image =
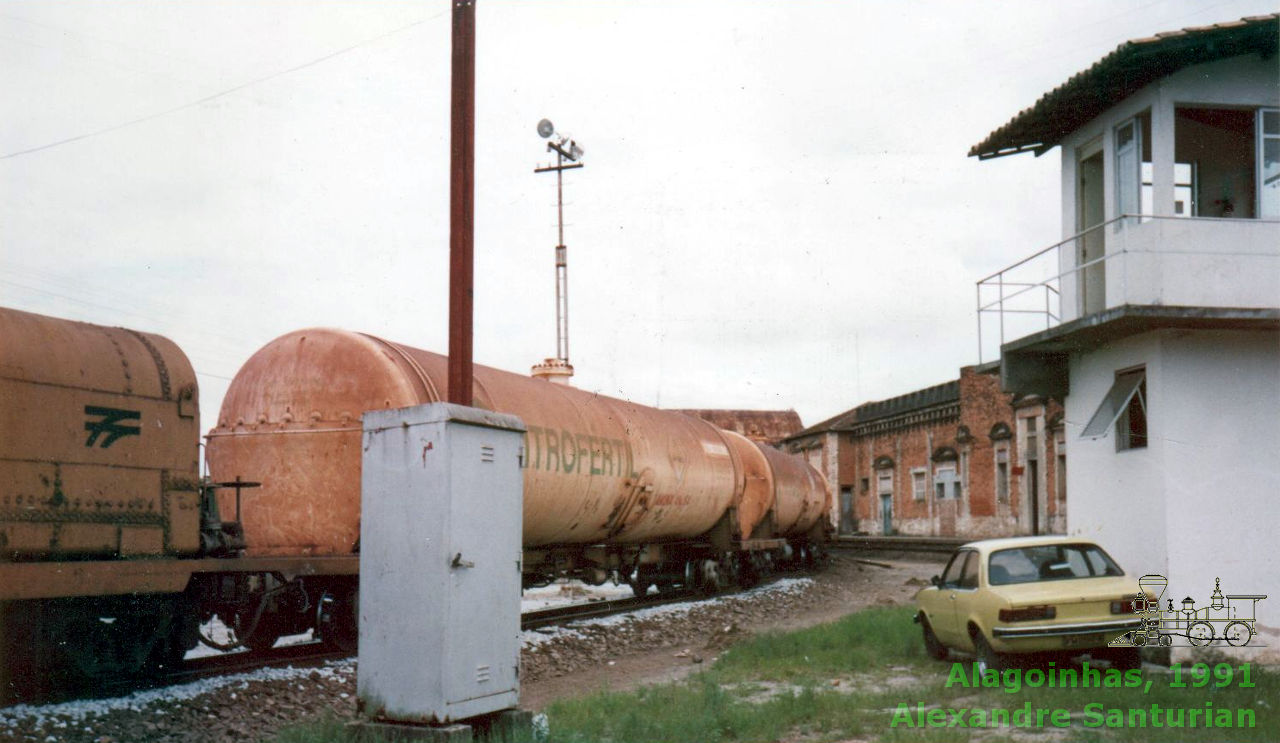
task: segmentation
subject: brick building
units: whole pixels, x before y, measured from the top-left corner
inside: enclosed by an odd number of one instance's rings
[[[703,419],[720,428],[738,433],[755,442],[776,446],[784,439],[797,433],[804,428],[801,419],[795,410],[742,410],[720,409],[676,409],[675,411]]]
[[[997,367],[962,367],[958,379],[886,400],[863,404],[785,439],[783,449],[804,455],[832,483],[835,510],[831,516],[841,533],[862,533],[979,537],[1065,532],[1066,523],[1066,467],[1061,408],[1056,402],[1035,396],[1018,397],[1001,392]]]

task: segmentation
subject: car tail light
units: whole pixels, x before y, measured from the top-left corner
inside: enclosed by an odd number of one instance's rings
[[[1016,609],[1001,609],[998,615],[1000,620],[1013,622],[1020,621],[1026,621],[1042,619],[1052,619],[1056,617],[1056,607],[1047,606],[1035,606]]]
[[[1110,602],[1110,611],[1112,615],[1134,613],[1138,611],[1145,611],[1145,603],[1140,599],[1117,599]]]

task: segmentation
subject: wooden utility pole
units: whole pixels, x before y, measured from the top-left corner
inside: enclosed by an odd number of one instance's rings
[[[474,253],[474,119],[475,97],[475,0],[454,0],[452,15],[452,59],[450,209],[450,304],[449,309],[448,402],[472,406],[472,360]]]

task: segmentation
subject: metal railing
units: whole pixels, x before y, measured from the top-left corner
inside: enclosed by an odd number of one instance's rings
[[[1084,280],[1083,271],[1131,253],[1153,253],[1175,255],[1252,256],[1280,258],[1280,247],[1267,252],[1210,250],[1136,250],[1130,247],[1127,237],[1129,226],[1159,220],[1173,220],[1184,223],[1225,222],[1236,226],[1250,224],[1280,224],[1279,220],[1191,217],[1124,214],[1093,226],[1045,248],[976,282],[976,299],[978,330],[978,360],[983,364],[984,315],[997,314],[999,346],[1003,346],[1006,336],[1006,315],[1043,317],[1043,329],[1048,330],[1062,322],[1063,279],[1070,276],[1074,289]],[[1072,247],[1074,256],[1079,256],[1081,242],[1097,239],[1100,255],[1080,264],[1073,256],[1072,268],[1062,271],[1062,248]],[[1021,333],[1012,337],[1024,337],[1032,325],[1039,329],[1039,322],[1020,324]],[[1075,318],[1089,313],[1084,308],[1076,307]],[[1127,274],[1118,278],[1127,284]],[[1123,286],[1120,296],[1127,296]]]

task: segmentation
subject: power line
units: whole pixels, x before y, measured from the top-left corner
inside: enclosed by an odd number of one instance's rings
[[[243,90],[311,67],[419,26],[449,13],[451,9],[397,28],[295,66],[266,75],[190,102],[93,131],[30,148],[13,152],[0,156],[0,160],[6,160],[103,135],[196,107]]]

